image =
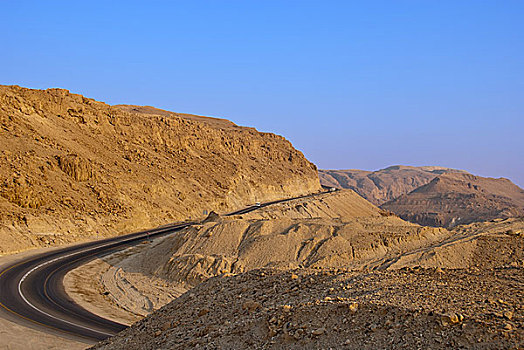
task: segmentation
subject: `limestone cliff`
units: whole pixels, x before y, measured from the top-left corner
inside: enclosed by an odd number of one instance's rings
[[[310,193],[320,189],[316,167],[281,136],[259,132],[252,128],[240,127],[226,120],[168,112],[149,107],[113,106],[61,89],[35,90],[12,86],[0,86],[0,253],[25,249],[29,247],[63,243],[99,235],[104,236],[130,232],[178,220],[201,216],[204,210],[227,211],[253,203]]]

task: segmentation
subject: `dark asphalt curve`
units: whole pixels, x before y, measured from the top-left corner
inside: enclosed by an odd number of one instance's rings
[[[98,341],[114,335],[128,326],[98,316],[86,310],[74,302],[66,293],[62,282],[66,273],[79,266],[100,256],[106,255],[150,239],[170,234],[195,223],[194,221],[177,224],[169,225],[146,231],[77,245],[48,252],[19,261],[4,268],[0,273],[0,306],[14,315],[22,322],[30,322],[40,330],[67,335],[74,338],[80,338],[87,342]],[[320,194],[315,194],[274,201],[252,206],[227,214],[228,215],[240,215],[269,205]]]

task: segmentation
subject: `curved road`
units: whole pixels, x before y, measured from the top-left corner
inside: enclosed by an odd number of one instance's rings
[[[22,260],[8,266],[0,271],[0,306],[14,315],[22,322],[30,322],[40,328],[48,331],[68,334],[74,338],[79,337],[89,341],[99,341],[111,336],[128,327],[93,314],[72,301],[65,292],[62,282],[66,273],[80,265],[96,258],[137,244],[145,240],[170,234],[195,223],[194,221],[185,223],[169,225],[150,230],[103,240],[81,244],[48,252]],[[233,212],[226,215],[239,215],[273,204],[318,195],[314,194],[265,203]]]

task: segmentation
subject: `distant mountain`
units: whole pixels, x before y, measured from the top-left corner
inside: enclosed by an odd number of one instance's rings
[[[352,170],[319,170],[319,176],[322,185],[330,187],[343,188],[351,189],[377,206],[397,198],[414,190],[419,187],[428,183],[436,177],[442,174],[451,173],[466,173],[465,171],[441,167],[431,166],[416,167],[396,165],[376,171]]]
[[[505,178],[486,178],[465,173],[445,173],[436,177],[428,183],[407,194],[402,195],[382,205],[383,209],[390,210],[406,220],[424,225],[449,227],[481,221],[486,221],[498,218],[504,218],[524,216],[524,190]]]

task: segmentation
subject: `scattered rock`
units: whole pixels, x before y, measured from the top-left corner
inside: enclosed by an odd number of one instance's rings
[[[209,313],[210,311],[210,310],[206,308],[202,308],[204,309],[199,310],[198,315],[200,317],[205,315]]]
[[[512,320],[513,316],[513,312],[511,311],[505,311],[503,314],[504,317],[508,320]]]
[[[319,328],[312,331],[312,333],[313,336],[318,336],[323,334],[327,331],[326,330],[325,328]]]
[[[348,306],[349,311],[353,313],[355,313],[358,309],[358,303],[356,302],[351,302]]]
[[[447,314],[441,315],[441,322],[443,326],[447,326],[452,324],[456,324],[461,322],[464,320],[464,316],[460,314],[454,313],[449,313],[451,314]]]
[[[251,300],[248,300],[243,303],[242,308],[244,310],[246,310],[251,313],[261,308],[261,304],[255,301]]]

